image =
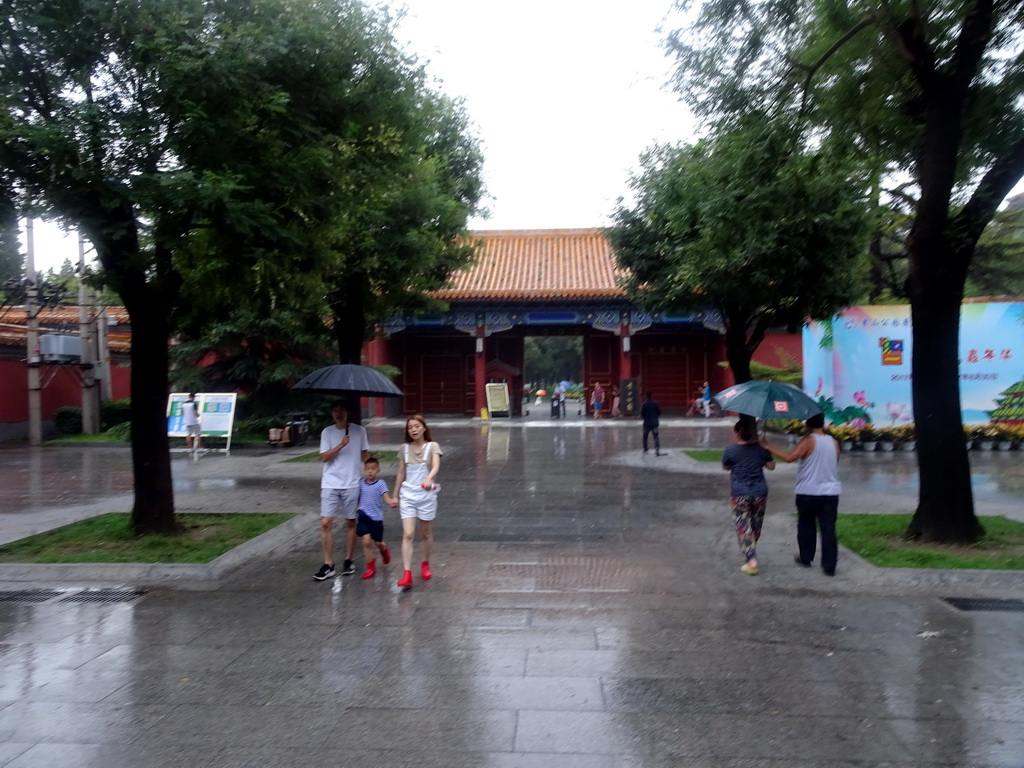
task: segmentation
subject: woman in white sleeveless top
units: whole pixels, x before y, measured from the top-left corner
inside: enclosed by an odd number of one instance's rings
[[[438,488],[436,481],[443,453],[439,445],[431,440],[430,432],[422,415],[416,413],[407,420],[405,441],[399,454],[399,467],[396,482],[399,494],[400,513],[403,527],[402,554],[404,573],[398,583],[398,587],[411,588],[412,582],[413,543],[417,527],[420,527],[424,551],[421,566],[421,578],[428,581],[432,576],[429,566],[432,548],[432,525],[436,516]]]
[[[790,462],[800,459],[795,490],[798,515],[797,535],[799,552],[793,560],[802,567],[810,567],[814,560],[818,530],[821,536],[821,568],[826,575],[834,577],[838,555],[838,545],[835,531],[841,487],[837,472],[837,466],[840,450],[838,442],[824,431],[824,414],[818,414],[805,421],[809,432],[789,453],[776,449],[763,440],[762,445],[781,461]]]

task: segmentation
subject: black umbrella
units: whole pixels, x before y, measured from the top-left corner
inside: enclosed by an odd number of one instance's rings
[[[292,386],[292,390],[314,393],[375,397],[400,397],[404,394],[392,381],[375,369],[365,366],[353,364],[338,364],[324,367],[309,374]]]

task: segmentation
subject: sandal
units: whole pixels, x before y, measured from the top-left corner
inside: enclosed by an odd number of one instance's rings
[[[751,566],[750,563],[747,563],[741,566],[740,570],[745,573],[752,576],[758,574],[758,568],[755,566]]]

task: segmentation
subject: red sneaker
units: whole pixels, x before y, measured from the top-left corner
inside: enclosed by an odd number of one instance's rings
[[[432,578],[432,574],[430,570],[428,561],[423,561],[421,565],[421,576],[423,580],[429,580]]]
[[[375,576],[375,559],[371,559],[368,564],[366,571],[362,575],[362,579],[367,579],[371,578]]]
[[[381,550],[382,561],[385,565],[389,564],[391,560],[391,556],[390,551],[387,545],[383,545],[383,547]]]
[[[397,586],[404,588],[410,588],[413,584],[412,574],[411,570],[405,570],[401,579],[397,582]]]

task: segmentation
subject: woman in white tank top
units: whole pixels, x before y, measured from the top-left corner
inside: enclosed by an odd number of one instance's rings
[[[795,491],[798,514],[797,537],[799,552],[793,558],[798,565],[809,567],[813,562],[819,528],[821,537],[821,568],[826,575],[834,577],[838,554],[838,545],[835,530],[841,484],[838,478],[837,468],[840,451],[838,442],[824,431],[824,414],[819,414],[805,421],[809,433],[788,453],[775,448],[762,440],[762,445],[781,461],[788,462],[800,460]]]

